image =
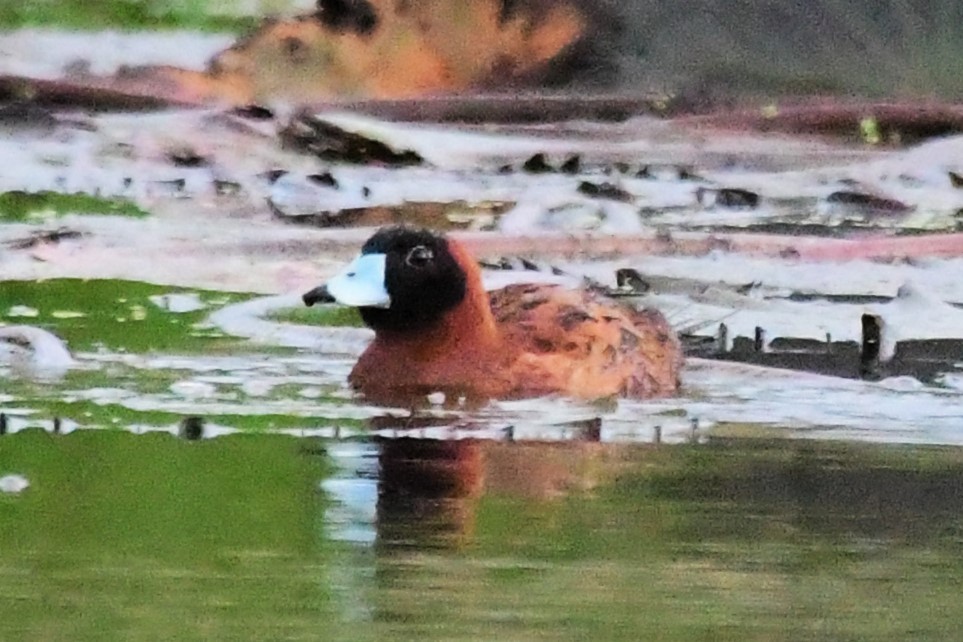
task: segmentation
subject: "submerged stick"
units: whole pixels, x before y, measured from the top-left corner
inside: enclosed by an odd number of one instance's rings
[[[861,319],[862,327],[862,335],[859,373],[864,378],[874,378],[880,375],[880,356],[882,341],[882,321],[879,316],[871,314],[863,314]]]

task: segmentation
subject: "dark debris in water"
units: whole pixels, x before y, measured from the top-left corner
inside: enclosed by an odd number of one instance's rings
[[[522,166],[523,171],[534,174],[555,172],[555,168],[550,165],[545,154],[540,152],[535,154],[526,160]]]
[[[27,249],[50,243],[58,243],[65,240],[74,240],[82,237],[83,233],[77,230],[65,227],[59,227],[53,230],[42,230],[34,232],[25,238],[13,239],[4,243],[5,246],[11,249]]]
[[[630,193],[615,184],[607,182],[599,183],[594,183],[590,181],[582,181],[576,190],[581,194],[594,198],[607,199],[622,202],[631,202],[634,198]]]
[[[187,147],[183,147],[171,151],[169,154],[169,159],[175,167],[192,168],[204,167],[208,165],[208,160],[202,155],[196,152],[193,148]]]
[[[630,296],[636,296],[644,294],[651,289],[650,283],[642,277],[638,271],[632,268],[621,268],[616,271],[616,278],[617,290],[612,294]]]
[[[825,301],[835,303],[862,304],[872,304],[887,303],[893,300],[893,297],[882,295],[846,294],[831,294],[795,291],[785,297],[788,301],[801,302]]]
[[[713,189],[701,187],[696,190],[697,201],[704,207],[719,207],[733,209],[754,209],[758,207],[760,202],[760,195],[750,190],[738,188],[723,188]]]
[[[185,189],[187,184],[185,178],[178,178],[176,179],[156,181],[152,184],[166,192],[171,196],[186,195]]]
[[[307,179],[316,184],[319,185],[336,189],[339,189],[339,184],[336,178],[328,171],[307,175]]]
[[[910,212],[913,208],[898,200],[856,191],[841,190],[832,193],[826,197],[827,203],[843,206],[862,212],[883,214],[888,213],[896,214]]]
[[[221,179],[215,179],[213,182],[214,190],[216,195],[225,197],[230,196],[235,196],[242,193],[244,191],[242,186],[239,182]]]
[[[251,104],[240,106],[233,109],[229,112],[233,115],[243,118],[260,121],[272,120],[275,116],[274,112],[269,108],[256,104]]]
[[[754,337],[735,336],[730,348],[726,348],[728,330],[724,323],[720,324],[717,338],[683,334],[682,339],[687,356],[737,362],[856,379],[876,380],[889,377],[908,376],[925,383],[933,383],[943,374],[960,371],[960,365],[963,361],[963,339],[941,339],[905,340],[896,342],[895,351],[890,359],[882,361],[880,352],[883,328],[879,317],[865,313],[862,319],[863,341],[833,341],[828,334],[825,342],[807,338],[777,337],[767,341],[765,328],[757,327]]]
[[[188,441],[194,441],[202,439],[204,435],[204,421],[202,417],[196,416],[186,416],[181,422],[179,428],[179,436]]]
[[[578,174],[581,170],[581,157],[577,154],[569,157],[560,167],[560,171],[563,173],[573,175]]]
[[[703,179],[695,173],[691,167],[679,165],[654,165],[648,164],[641,167],[635,174],[636,178],[659,180],[701,181]]]
[[[402,167],[422,165],[424,161],[423,157],[413,150],[397,150],[378,140],[345,130],[321,119],[306,114],[296,118],[279,132],[282,145],[290,149],[315,155],[322,160],[330,162],[342,162],[351,164]]]
[[[341,209],[328,211],[320,210],[307,213],[291,213],[280,205],[269,198],[267,202],[273,215],[278,219],[289,223],[323,228],[344,227],[377,227],[391,225],[414,225],[432,228],[438,230],[453,230],[471,228],[474,219],[499,215],[510,205],[504,204],[496,204],[473,207],[465,203],[429,202],[410,202],[397,205],[382,205]]]

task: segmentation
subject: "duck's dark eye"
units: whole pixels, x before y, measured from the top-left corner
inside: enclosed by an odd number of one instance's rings
[[[425,246],[419,245],[410,250],[405,260],[408,265],[417,268],[423,267],[433,260],[434,255],[431,249]]]

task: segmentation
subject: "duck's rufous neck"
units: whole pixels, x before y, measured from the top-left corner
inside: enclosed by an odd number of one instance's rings
[[[484,289],[480,270],[476,262],[459,242],[448,239],[449,250],[466,275],[464,299],[456,306],[444,314],[432,328],[416,333],[404,333],[381,331],[377,333],[376,341],[390,344],[396,349],[403,348],[414,360],[423,361],[448,356],[465,360],[495,356],[500,345],[500,337],[491,311],[489,295]]]

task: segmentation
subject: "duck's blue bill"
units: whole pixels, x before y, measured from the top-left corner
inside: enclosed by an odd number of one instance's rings
[[[343,271],[334,277],[326,284],[325,288],[330,297],[339,303],[354,307],[373,307],[386,308],[390,307],[391,299],[385,287],[385,274],[386,256],[382,254],[363,254],[350,263]]]

